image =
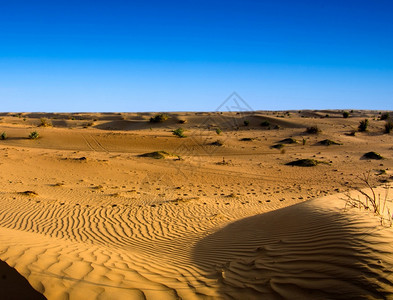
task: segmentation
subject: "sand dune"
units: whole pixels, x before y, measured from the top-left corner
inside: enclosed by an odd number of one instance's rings
[[[49,299],[261,299],[333,299],[392,298],[393,242],[392,227],[380,225],[380,219],[369,212],[357,209],[345,209],[344,192],[365,186],[357,177],[366,172],[371,172],[373,185],[391,184],[393,136],[380,133],[384,124],[377,120],[371,122],[369,132],[347,135],[364,116],[372,116],[372,112],[356,112],[356,118],[340,119],[340,112],[329,111],[330,117],[324,117],[328,112],[257,112],[246,116],[230,113],[172,113],[168,122],[152,124],[148,121],[154,114],[111,113],[49,114],[0,114],[0,133],[6,131],[8,138],[0,141],[0,258],[27,280],[34,289]],[[325,162],[311,168],[293,167],[285,164],[298,159],[313,159]],[[369,150],[381,153],[383,160],[360,159]],[[140,155],[155,151],[167,151],[161,160]],[[323,130],[319,135],[305,134],[305,128],[316,125]],[[270,147],[287,138],[296,139],[295,143],[285,144],[281,150]],[[182,126],[188,138],[176,138],[171,131]],[[324,146],[318,142],[329,138],[343,145]],[[38,127],[43,116],[51,121],[52,127]],[[35,129],[41,136],[36,141],[26,137]],[[383,212],[393,211],[390,195]],[[382,195],[386,191],[383,186],[375,190]],[[259,124],[264,120],[270,122],[268,128]],[[248,127],[243,124],[245,117],[249,122]],[[223,130],[217,135],[216,128]]]

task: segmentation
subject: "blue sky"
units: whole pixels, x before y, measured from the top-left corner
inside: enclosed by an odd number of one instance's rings
[[[35,1],[0,1],[0,111],[214,111],[234,90],[254,109],[268,110],[317,108],[393,109],[393,0],[324,1],[186,1]]]

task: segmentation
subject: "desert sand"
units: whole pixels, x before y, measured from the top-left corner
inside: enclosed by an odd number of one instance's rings
[[[0,141],[0,299],[138,299],[393,299],[393,230],[391,224],[393,190],[393,135],[382,132],[385,122],[378,111],[353,111],[348,118],[343,118],[342,111],[305,111],[284,112],[188,112],[168,113],[168,121],[153,123],[149,121],[156,113],[0,113],[0,134],[5,131],[7,138]],[[372,192],[361,179],[364,174],[368,174],[378,202],[380,215],[361,207],[355,200],[365,203],[366,198],[358,189],[373,197]],[[321,163],[310,167],[285,165],[300,159],[311,159]],[[359,122],[367,117],[370,123],[367,132],[357,132]],[[364,154],[372,151],[379,153],[384,159],[366,158]],[[184,128],[184,139],[171,134],[178,127]],[[306,128],[316,125],[321,131],[317,134],[307,133]],[[29,140],[28,135],[35,130],[40,138]],[[326,139],[338,143],[326,145]]]

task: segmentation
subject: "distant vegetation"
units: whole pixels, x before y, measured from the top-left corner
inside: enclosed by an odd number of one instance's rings
[[[249,126],[250,122],[248,120],[244,120],[244,126]]]
[[[219,140],[215,140],[217,141],[211,143],[211,145],[216,146],[223,146],[223,142]]]
[[[163,159],[167,157],[168,156],[172,156],[171,154],[165,151],[156,151],[152,152],[139,155],[141,157],[148,157],[156,159]]]
[[[222,132],[222,130],[220,128],[216,128],[216,132],[219,136]]]
[[[7,138],[7,134],[4,132],[2,132],[0,136],[1,141],[2,140],[6,140]]]
[[[276,144],[271,147],[277,149],[282,149],[284,146],[284,144],[280,143]]]
[[[384,158],[378,153],[371,151],[372,152],[365,153],[363,156],[363,158],[370,159],[380,160]]]
[[[349,116],[349,112],[345,111],[343,113],[343,118],[348,118]]]
[[[321,141],[320,140],[319,144],[327,146],[334,145],[343,145],[340,143],[336,142],[329,139],[326,139]]]
[[[382,114],[381,115],[380,120],[385,120],[389,119],[390,114],[387,112]]]
[[[386,122],[384,128],[385,126],[385,133],[390,133],[392,131],[393,127],[393,123],[392,121],[388,121]]]
[[[156,116],[150,118],[150,122],[155,123],[163,122],[167,120],[168,120],[169,116],[166,114],[159,114],[155,115]]]
[[[321,163],[328,164],[325,162],[312,159],[299,159],[291,162],[285,164],[287,165],[294,166],[309,167],[316,166]]]
[[[52,124],[49,120],[45,118],[41,118],[40,120],[40,124],[39,127],[51,127],[52,125]]]
[[[317,134],[321,132],[321,130],[316,126],[310,126],[312,127],[308,127],[306,130],[307,133],[310,134]]]
[[[280,143],[287,144],[296,144],[297,142],[295,139],[291,138],[288,138],[281,140]]]
[[[184,131],[183,128],[179,128],[177,129],[172,131],[173,135],[177,136],[181,138],[187,137],[184,135]]]
[[[34,131],[30,133],[28,137],[30,139],[37,139],[39,137],[39,133],[36,131]]]
[[[360,132],[364,132],[367,131],[367,130],[369,123],[368,119],[367,119],[360,121],[358,128],[358,129]]]
[[[261,124],[259,124],[263,127],[267,127],[270,126],[270,122],[269,122],[265,120],[266,121],[261,122]]]

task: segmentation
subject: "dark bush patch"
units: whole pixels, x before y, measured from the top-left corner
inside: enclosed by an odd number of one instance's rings
[[[328,139],[324,139],[326,140],[323,140],[319,142],[318,143],[322,145],[328,146],[333,145],[343,145],[340,143],[338,143],[334,141]]]
[[[267,127],[270,126],[270,122],[269,122],[265,120],[266,121],[261,122],[261,124],[259,124],[263,127]]]
[[[167,114],[159,114],[155,115],[156,116],[150,118],[150,122],[155,123],[163,122],[167,120],[169,119],[167,118],[169,118]]]
[[[327,164],[328,163],[324,162],[312,159],[299,159],[285,164],[288,165],[293,166],[310,167],[317,166],[318,164],[323,163]]]
[[[147,153],[139,155],[141,157],[148,157],[156,159],[163,159],[167,157],[172,155],[165,151],[155,151],[153,152]]]
[[[384,158],[379,154],[375,152],[371,151],[372,152],[368,152],[363,155],[363,158],[370,159],[380,160]]]
[[[284,139],[280,141],[279,142],[279,143],[286,144],[294,144],[298,143],[295,139],[291,138],[288,138]]]
[[[217,141],[211,143],[210,145],[217,146],[223,146],[223,142],[219,140],[215,140]]]
[[[310,134],[317,134],[321,132],[321,130],[316,126],[310,126],[312,127],[308,127],[306,130],[307,133]]]
[[[282,149],[284,146],[284,144],[280,143],[278,144],[276,144],[271,147],[277,149]]]
[[[361,132],[367,131],[367,130],[369,123],[368,119],[367,119],[360,121],[360,123],[358,127],[358,130]]]

